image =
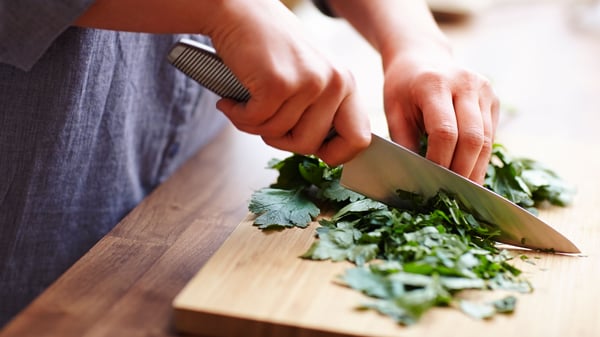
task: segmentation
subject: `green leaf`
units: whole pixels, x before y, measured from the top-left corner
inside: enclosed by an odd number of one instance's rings
[[[509,296],[492,302],[482,303],[476,303],[472,301],[462,300],[459,302],[459,306],[462,311],[466,314],[474,318],[479,319],[488,319],[492,317],[497,314],[509,314],[513,312],[515,308],[517,300],[515,296]]]
[[[265,188],[255,192],[252,196],[249,206],[249,210],[253,213],[259,215],[253,223],[262,229],[273,227],[306,227],[320,212],[319,208],[311,201],[302,194],[302,190],[287,190],[271,188]]]
[[[381,299],[363,304],[359,308],[376,310],[383,314],[390,316],[400,324],[409,325],[414,324],[424,312],[434,306],[450,304],[451,295],[443,286],[438,275],[426,276],[400,272],[388,274],[381,274],[376,271],[365,268],[357,268],[347,271],[342,278],[345,284],[372,297]]]
[[[348,204],[339,210],[333,217],[334,220],[338,220],[349,214],[353,213],[357,213],[368,212],[376,210],[386,209],[387,207],[386,205],[380,202],[371,199],[365,198]]]
[[[348,269],[340,278],[345,284],[352,288],[362,292],[369,296],[377,298],[389,298],[394,296],[389,280],[383,275],[374,273],[367,267],[358,267],[356,268]]]
[[[493,302],[492,303],[497,313],[510,313],[514,312],[517,300],[517,298],[513,296],[508,296],[504,298],[497,300]]]
[[[572,203],[576,189],[573,185],[567,183],[559,177],[556,173],[540,163],[530,159],[520,159],[525,169],[522,174],[522,177],[525,183],[532,191],[532,197],[536,202],[547,201],[554,205],[561,206],[566,206]]]
[[[302,175],[299,170],[299,167],[303,162],[312,160],[308,157],[299,155],[293,155],[285,159],[278,161],[274,159],[269,162],[269,167],[279,171],[279,175],[276,182],[271,185],[272,188],[294,190],[303,188],[310,185],[310,184]]]
[[[381,300],[371,301],[371,302],[362,304],[358,309],[370,309],[375,310],[380,313],[388,316],[398,323],[404,325],[409,326],[414,324],[418,321],[417,317],[401,306],[396,304],[394,301],[387,299],[383,299]]]
[[[489,303],[477,303],[470,301],[464,300],[460,300],[459,305],[460,309],[467,315],[477,319],[487,319],[492,317],[495,315],[496,311],[493,304]]]
[[[323,183],[323,178],[325,170],[329,167],[324,163],[315,158],[305,158],[298,166],[298,170],[302,177],[308,182],[312,184],[320,187]]]
[[[321,195],[323,199],[338,202],[342,202],[346,201],[353,202],[366,198],[363,195],[342,187],[338,180],[334,180],[323,183],[321,190]]]
[[[356,239],[361,236],[360,232],[353,228],[334,228],[322,227],[317,230],[319,239],[315,241],[306,253],[300,257],[318,260],[324,260],[329,259],[333,261],[340,261],[347,260],[355,263],[361,265],[371,260],[377,256],[378,248],[376,244],[357,244]]]
[[[525,208],[535,210],[533,207],[536,203],[547,201],[554,205],[563,206],[569,205],[572,202],[575,189],[572,185],[568,184],[554,172],[539,162],[528,158],[513,158],[509,156],[505,148],[498,144],[494,144],[492,158],[489,165],[484,185],[488,188]]]

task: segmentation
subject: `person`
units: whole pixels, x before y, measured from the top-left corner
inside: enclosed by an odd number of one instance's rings
[[[294,14],[277,0],[183,0],[175,2],[120,0],[66,0],[58,3],[26,0],[2,3],[0,14],[0,177],[0,324],[4,324],[79,258],[145,196],[216,135],[229,120],[239,130],[260,136],[266,144],[286,151],[317,155],[332,166],[346,162],[370,144],[369,118],[365,114],[351,72],[327,58],[309,42]],[[426,157],[475,181],[483,182],[498,118],[498,100],[487,79],[457,64],[447,40],[436,24],[424,1],[350,0],[314,1],[327,14],[345,18],[381,53],[384,76],[384,105],[392,139],[416,151],[421,134],[429,136]],[[246,104],[218,98],[166,63],[165,56],[172,45],[182,36],[213,44],[222,58],[253,96]],[[338,133],[333,139],[324,141],[332,125]]]

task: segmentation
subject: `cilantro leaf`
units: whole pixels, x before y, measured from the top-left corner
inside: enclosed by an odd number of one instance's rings
[[[259,228],[263,229],[273,227],[306,227],[313,219],[319,215],[320,209],[312,202],[302,195],[302,190],[298,189],[294,190],[288,190],[272,188],[264,188],[254,193],[249,204],[249,210],[258,215],[254,222]]]
[[[452,296],[442,285],[440,279],[437,275],[425,278],[412,276],[409,274],[396,274],[408,276],[400,280],[392,278],[388,276],[388,282],[392,282],[387,287],[397,289],[395,295],[361,305],[361,308],[378,310],[381,313],[391,317],[400,324],[409,325],[416,323],[423,313],[435,306],[443,306],[447,305],[451,302]],[[401,290],[412,289],[409,291],[403,291]]]
[[[513,296],[507,296],[503,298],[492,302],[480,303],[476,303],[472,301],[462,300],[459,303],[460,309],[466,314],[474,318],[479,319],[488,319],[499,313],[502,314],[508,314],[513,313],[516,305],[517,299]]]
[[[522,175],[523,180],[532,192],[532,198],[536,201],[547,201],[554,205],[561,206],[566,206],[572,203],[576,188],[562,180],[556,173],[537,161],[524,158],[519,160],[522,164],[524,168]]]
[[[476,303],[472,301],[462,300],[459,303],[460,309],[467,315],[477,319],[487,319],[493,317],[496,312],[493,304],[489,303]]]
[[[516,297],[512,296],[508,296],[504,298],[497,300],[493,302],[492,303],[497,313],[510,313],[514,312],[517,300]]]
[[[300,165],[308,165],[318,163],[318,159],[300,155],[293,155],[283,160],[271,160],[269,164],[269,168],[275,169],[279,171],[279,175],[276,182],[270,186],[274,188],[285,189],[296,189],[308,186],[310,184],[301,173],[299,169]]]
[[[357,241],[362,236],[361,232],[351,227],[343,228],[338,228],[320,227],[317,231],[319,240],[313,243],[307,252],[300,257],[318,260],[324,260],[329,259],[333,261],[339,261],[348,260],[359,265],[371,260],[377,256],[378,248],[376,244],[358,244]]]
[[[342,202],[346,201],[353,202],[366,198],[363,195],[342,187],[338,180],[324,182],[321,188],[321,195],[323,199],[338,202]]]
[[[554,205],[563,206],[569,205],[572,201],[575,192],[575,188],[563,180],[554,172],[541,163],[532,159],[526,158],[512,158],[503,146],[498,144],[494,144],[492,155],[486,176],[484,186],[501,195],[521,206],[535,213],[534,205],[540,202],[547,201]]]

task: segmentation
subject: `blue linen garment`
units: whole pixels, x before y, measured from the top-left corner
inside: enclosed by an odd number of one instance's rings
[[[165,58],[169,48],[183,35],[154,35],[68,27],[70,23],[89,5],[90,1],[40,1],[30,0],[8,1],[0,0],[0,328],[89,249],[150,192],[215,135],[226,123],[226,118],[215,109],[216,97],[168,64]],[[209,40],[200,36],[184,36],[190,38]]]

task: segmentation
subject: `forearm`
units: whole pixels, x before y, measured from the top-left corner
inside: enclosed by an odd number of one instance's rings
[[[97,0],[86,12],[77,19],[74,25],[83,27],[125,31],[153,33],[182,33],[201,34],[213,36],[227,34],[228,27],[235,26],[241,21],[252,20],[252,15],[245,15],[244,13],[255,12],[259,9],[268,12],[280,4],[272,0],[255,1],[237,0],[171,0],[167,1],[161,0]]]
[[[157,33],[199,33],[207,29],[205,21],[198,17],[208,12],[211,1],[173,0],[167,2],[159,0],[98,0],[81,16],[77,20],[74,25],[84,27],[126,31]]]
[[[430,48],[434,50],[451,51],[447,39],[437,25],[424,1],[418,0],[329,0],[329,4],[334,13],[344,18],[351,23],[360,34],[381,54],[384,66],[397,54],[416,48]]]

